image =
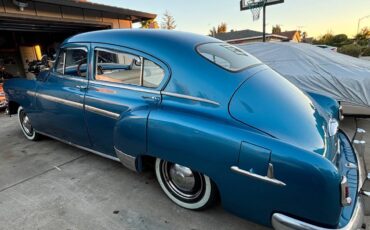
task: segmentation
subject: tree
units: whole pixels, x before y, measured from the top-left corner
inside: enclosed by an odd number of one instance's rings
[[[277,26],[273,26],[272,29],[272,34],[280,34],[281,33],[281,29],[280,25],[275,25]]]
[[[370,35],[370,30],[366,27],[362,29],[361,32],[356,35],[355,38],[356,43],[360,45],[365,46],[369,45]]]
[[[326,34],[320,37],[319,37],[318,41],[317,39],[314,40],[314,44],[322,44],[331,45],[332,43],[332,39],[333,41],[334,35],[333,36],[332,32],[327,32]]]
[[[156,20],[157,19],[149,19],[151,20],[143,21],[141,23],[141,28],[152,29],[157,29],[159,28],[158,23]]]
[[[227,31],[227,24],[223,22],[219,25],[218,25],[217,29],[217,33],[226,33]]]
[[[176,28],[175,20],[173,16],[166,10],[166,11],[163,16],[162,19],[161,28],[163,29],[172,30]]]
[[[327,45],[329,45],[338,47],[342,47],[343,45],[347,45],[353,43],[347,38],[349,37],[345,34],[339,34],[337,35],[336,35],[332,38],[331,42],[332,43]]]
[[[216,34],[222,33],[226,33],[227,31],[227,24],[223,22],[224,23],[222,23],[216,27],[213,27],[209,32],[209,36],[215,37]]]

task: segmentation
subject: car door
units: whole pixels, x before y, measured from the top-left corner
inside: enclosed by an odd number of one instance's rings
[[[86,94],[85,102],[86,118],[89,134],[94,150],[116,158],[116,150],[129,154],[146,153],[146,129],[148,116],[151,110],[159,105],[161,100],[160,90],[164,84],[169,72],[164,64],[154,58],[140,52],[112,45],[92,44],[93,54],[92,61],[93,71]]]
[[[84,99],[88,83],[88,54],[89,44],[69,44],[61,47],[54,67],[51,71],[46,81],[39,84],[37,91],[37,104],[38,116],[40,117],[38,126],[41,132],[84,147],[90,147],[90,142],[88,136],[84,118]]]

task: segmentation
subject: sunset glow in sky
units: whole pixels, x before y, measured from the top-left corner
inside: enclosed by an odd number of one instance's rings
[[[370,15],[370,0],[285,0],[284,4],[267,7],[267,31],[271,32],[272,25],[280,24],[283,31],[299,29],[308,33],[308,36],[320,36],[331,30],[334,34],[345,33],[350,36],[356,35],[358,19],[365,16]],[[193,32],[201,34],[208,34],[211,28],[223,22],[227,23],[228,29],[241,30],[245,29],[262,30],[262,20],[253,23],[250,11],[239,11],[239,0],[216,0],[212,1],[186,0],[137,0],[133,1],[125,0],[89,0],[92,2],[115,6],[158,14],[158,21],[160,21],[163,14],[167,9],[174,16],[177,26],[177,30]],[[370,17],[362,21],[361,27],[370,27]]]

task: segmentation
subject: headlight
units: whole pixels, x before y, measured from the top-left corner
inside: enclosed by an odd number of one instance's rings
[[[333,118],[332,118],[329,120],[328,127],[329,136],[333,136],[336,135],[337,131],[338,133],[339,124],[337,120]]]

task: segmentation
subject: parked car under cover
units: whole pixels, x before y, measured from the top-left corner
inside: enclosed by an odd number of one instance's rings
[[[211,205],[216,199],[220,199],[224,208],[242,217],[276,229],[334,229],[338,228],[355,229],[362,226],[364,211],[361,194],[369,194],[362,190],[366,178],[361,152],[357,153],[346,135],[338,127],[341,116],[339,105],[334,99],[317,94],[305,94],[287,80],[252,56],[238,48],[210,37],[181,32],[153,30],[106,30],[77,35],[66,40],[61,46],[54,67],[48,72],[43,72],[34,80],[16,79],[5,82],[5,90],[11,114],[18,114],[19,122],[26,139],[37,140],[42,134],[91,152],[120,162],[131,170],[141,172],[147,163],[153,162],[158,181],[165,194],[175,203],[182,207],[193,210],[203,209]],[[365,131],[358,129],[355,143],[359,150],[363,149],[361,137]]]
[[[240,48],[250,53],[293,83],[302,90],[308,92],[314,92],[328,96],[333,98],[340,102],[343,107],[343,111],[345,115],[353,115],[370,116],[370,62],[335,52],[308,44],[300,43],[293,43],[271,42],[269,43],[253,43],[244,45],[240,45]]]

